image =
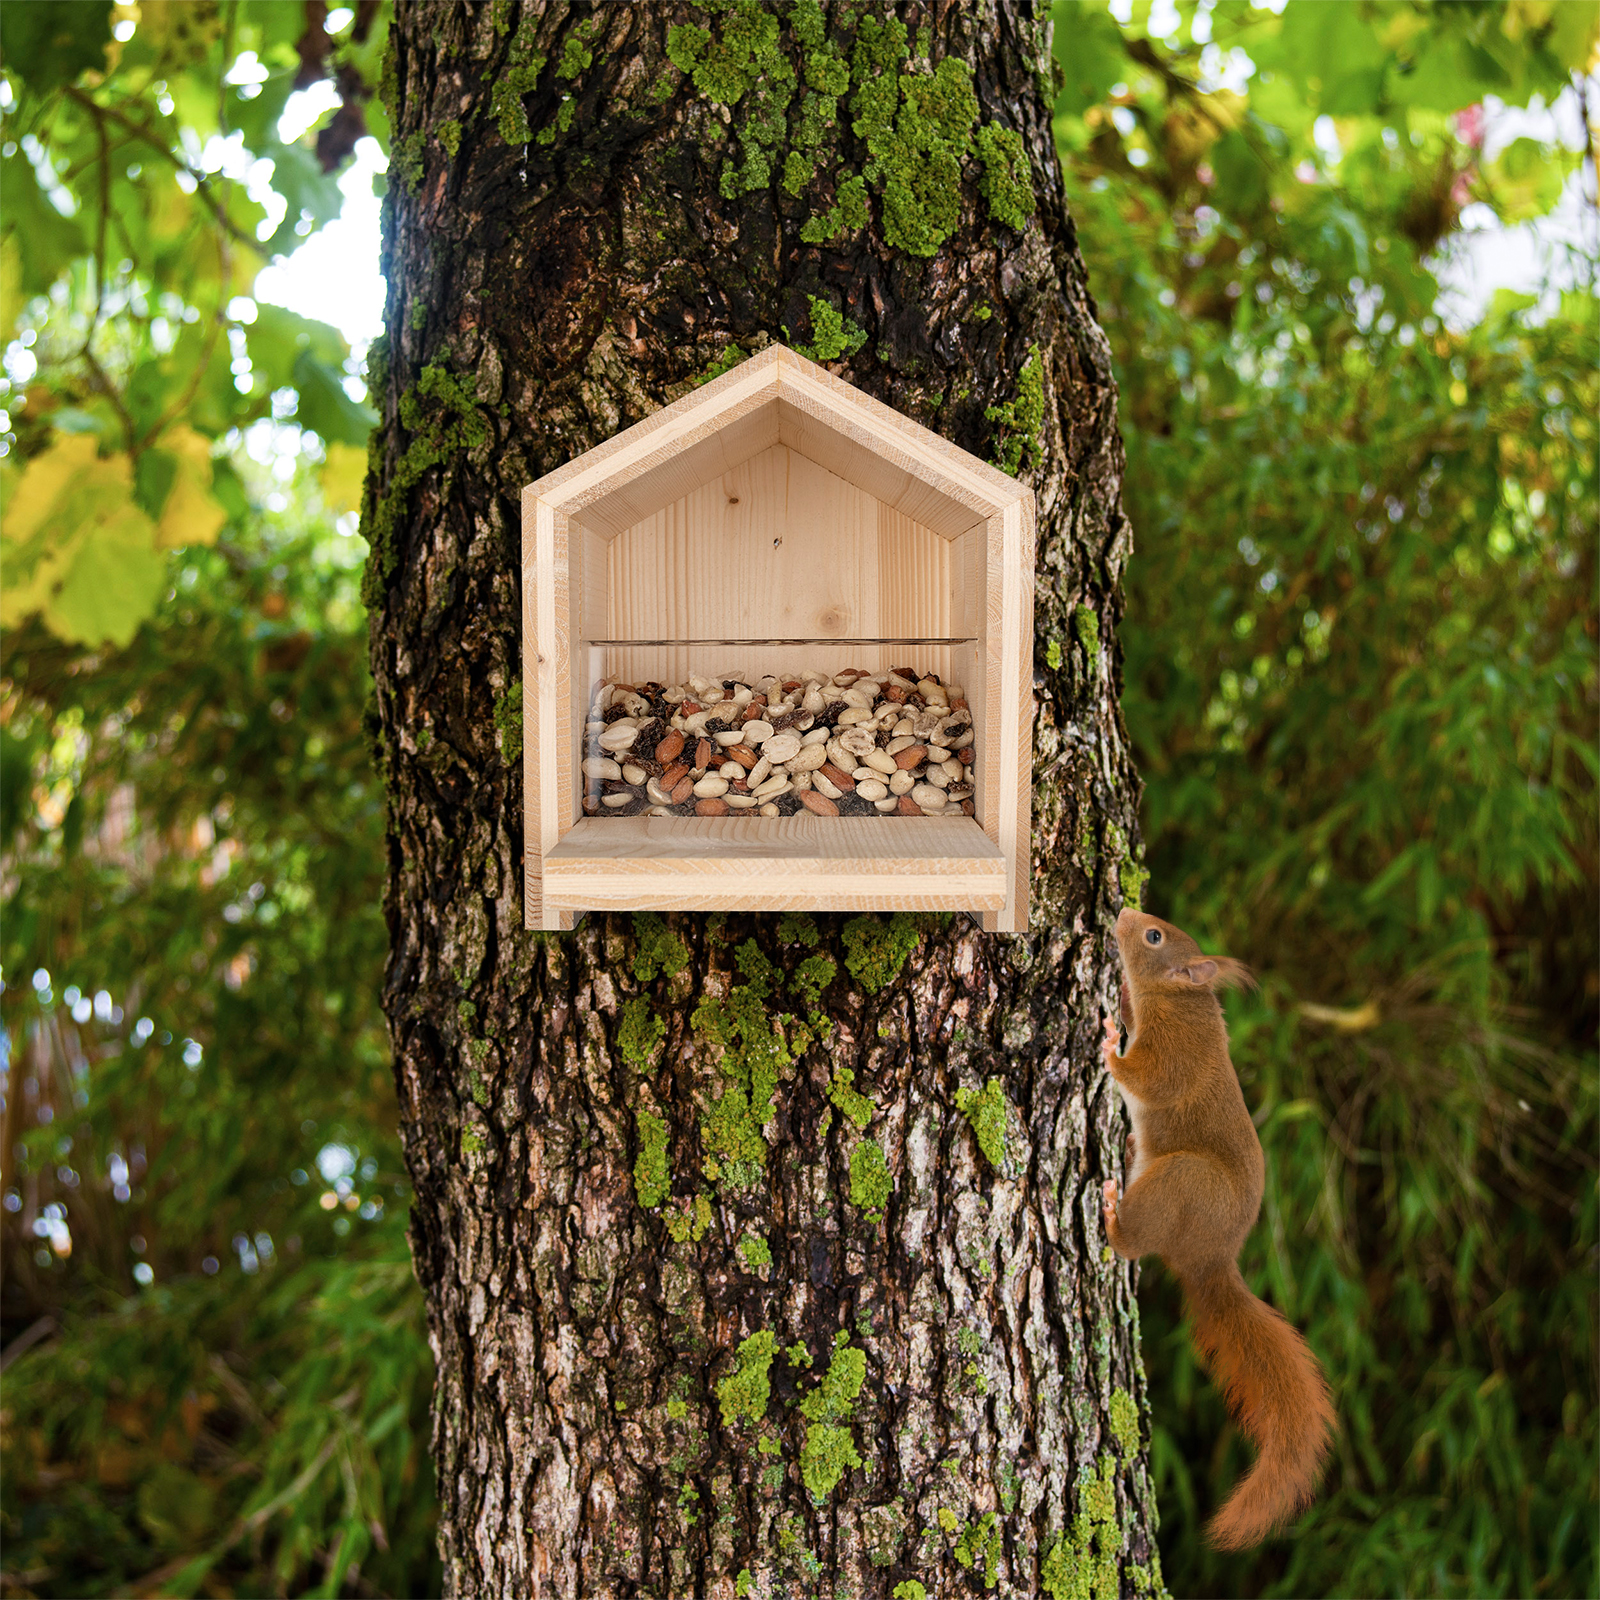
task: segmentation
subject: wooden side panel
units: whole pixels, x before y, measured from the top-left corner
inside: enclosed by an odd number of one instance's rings
[[[523,644],[525,809],[524,814],[524,913],[526,926],[553,929],[572,927],[571,915],[547,904],[543,894],[542,861],[560,836],[563,798],[570,808],[573,790],[572,745],[564,736],[572,694],[569,639],[570,599],[566,517],[529,491],[524,493],[524,640]]]
[[[988,741],[984,724],[985,702],[983,693],[984,569],[981,560],[988,534],[984,523],[949,541],[949,558],[946,576],[951,636],[971,638],[972,643],[952,649],[947,681],[961,687],[966,693],[974,720],[976,753],[979,758],[972,771],[975,814],[980,823],[986,818],[986,795],[982,759]]]
[[[539,684],[537,546],[538,497],[532,485],[524,488],[521,499],[522,529],[522,590],[523,834],[524,871],[523,876],[524,925],[535,929],[543,926],[542,883],[543,855],[537,835],[540,762],[538,756],[542,727]]]
[[[1023,932],[1028,928],[1031,863],[1031,767],[1033,706],[1032,649],[1035,540],[1032,496],[991,519],[989,532],[990,634],[985,655],[991,677],[986,698],[991,719],[993,757],[979,753],[994,781],[991,824],[985,826],[1009,863],[1010,881],[1006,905],[983,918],[986,931]]]
[[[581,552],[581,583],[576,592],[578,610],[574,628],[575,637],[583,639],[610,637],[609,607],[609,537],[590,527],[580,519],[573,519],[571,526],[574,546]]]

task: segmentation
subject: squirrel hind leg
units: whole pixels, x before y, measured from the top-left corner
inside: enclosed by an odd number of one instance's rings
[[[1212,1159],[1189,1152],[1174,1152],[1152,1159],[1123,1196],[1116,1213],[1116,1228],[1107,1227],[1113,1248],[1130,1260],[1156,1253],[1180,1271],[1197,1252],[1223,1232],[1237,1203],[1223,1171]]]

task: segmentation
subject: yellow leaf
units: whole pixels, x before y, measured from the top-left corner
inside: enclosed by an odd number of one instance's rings
[[[20,250],[14,235],[8,235],[0,244],[0,343],[9,343],[13,336],[17,321],[26,303],[21,288],[22,279]]]
[[[212,468],[210,443],[192,428],[179,423],[161,436],[158,447],[174,458],[177,470],[161,513],[156,543],[162,549],[214,543],[228,515],[211,494]]]
[[[326,459],[321,471],[321,484],[325,503],[336,516],[360,508],[367,465],[366,449],[340,442],[334,442],[327,446]]]
[[[0,592],[0,626],[8,626],[38,612],[52,632],[71,642],[126,644],[159,599],[165,580],[165,561],[155,548],[155,525],[133,499],[132,469],[126,455],[99,458],[92,435],[66,435],[0,482],[0,561],[6,578]]]

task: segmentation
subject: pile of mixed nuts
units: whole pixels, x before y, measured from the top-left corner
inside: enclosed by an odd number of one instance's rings
[[[960,686],[942,684],[937,676],[899,668],[874,674],[850,668],[830,676],[816,671],[717,681],[691,674],[683,685],[600,683],[586,725],[583,808],[587,814],[603,816],[764,816],[973,815],[974,722]]]

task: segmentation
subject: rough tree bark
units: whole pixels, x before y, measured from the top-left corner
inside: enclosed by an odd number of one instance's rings
[[[412,1237],[438,1368],[434,1445],[451,1594],[649,1595],[1136,1594],[1157,1586],[1135,1303],[1128,1270],[1102,1247],[1098,1186],[1120,1172],[1122,1124],[1097,1055],[1101,1015],[1116,999],[1111,920],[1140,875],[1133,859],[1137,789],[1117,705],[1119,578],[1128,550],[1111,364],[1087,288],[1051,140],[1048,8],[1021,0],[869,6],[794,0],[589,5],[401,0],[384,87],[395,134],[386,248],[389,336],[371,364],[381,410],[368,499],[375,748],[388,783],[390,956],[385,995],[414,1200]],[[985,937],[968,918],[591,917],[569,936],[522,931],[518,497],[521,487],[774,337],[795,343],[910,416],[1030,477],[1039,506],[1032,934]]]

